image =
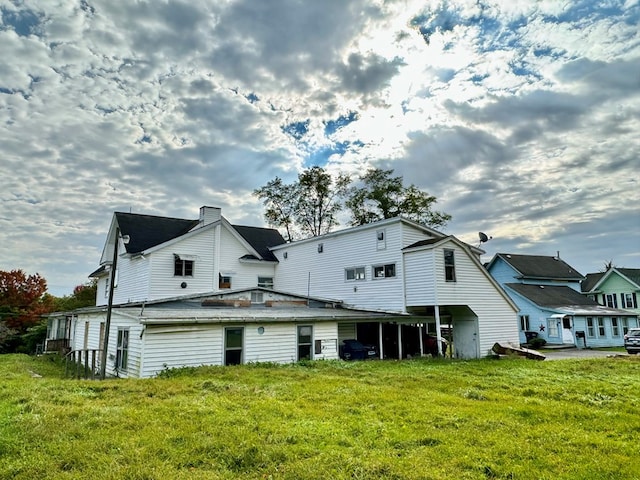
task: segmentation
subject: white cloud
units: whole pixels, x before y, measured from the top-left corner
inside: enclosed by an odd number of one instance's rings
[[[277,175],[289,180],[312,159],[324,158],[330,171],[358,173],[372,164],[394,169],[406,179],[438,196],[438,207],[454,216],[448,231],[474,244],[478,229],[495,236],[486,248],[537,253],[566,251],[565,259],[580,270],[592,270],[611,258],[619,265],[638,266],[638,129],[640,121],[638,2],[537,2],[505,0],[501,2],[450,1],[260,2],[233,0],[225,2],[118,2],[83,0],[79,3],[46,1],[0,2],[0,57],[0,105],[0,269],[20,268],[45,275],[54,294],[70,293],[96,266],[113,210],[195,218],[200,205],[218,205],[233,223],[261,224],[261,206],[250,192]],[[352,113],[354,118],[327,136],[327,123]],[[306,125],[296,138],[286,132],[289,125]]]

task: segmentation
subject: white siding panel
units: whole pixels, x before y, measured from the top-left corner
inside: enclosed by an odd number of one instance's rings
[[[245,329],[245,352],[244,359],[245,363],[254,362],[290,363],[296,361],[297,343],[297,334],[296,325],[292,323],[285,324],[265,324],[247,325]],[[263,334],[258,333],[259,326],[264,328]]]
[[[480,340],[479,347],[480,356],[489,355],[495,342],[500,342],[518,344],[519,340],[517,313],[503,295],[502,290],[488,279],[486,269],[472,260],[466,252],[453,243],[448,243],[434,250],[435,260],[435,276],[437,280],[437,304],[442,305],[468,305],[478,317],[478,335]],[[455,262],[456,282],[446,282],[444,274],[444,248],[455,249]]]
[[[434,266],[434,255],[433,250],[422,250],[422,251],[406,253],[404,260],[405,264],[406,302],[407,306],[436,305],[435,277]]]
[[[149,300],[200,293],[210,292],[216,288],[219,281],[216,277],[214,282],[214,228],[207,228],[198,234],[192,235],[182,240],[150,253],[151,263],[151,280]],[[194,273],[192,277],[174,276],[174,254],[185,254],[198,256],[194,263]],[[187,288],[180,288],[183,281],[187,284]]]
[[[232,280],[231,289],[238,289],[248,288],[257,286],[259,276],[274,277],[275,273],[275,265],[272,263],[240,262],[240,258],[251,253],[229,230],[223,228],[221,234],[221,242],[222,248],[220,254],[220,272],[232,272]]]
[[[193,326],[155,329],[157,328],[149,327],[144,331],[144,345],[145,349],[144,364],[144,370],[141,376],[147,377],[155,375],[164,369],[188,366],[194,367],[204,365],[223,365],[223,327],[219,325],[207,325],[205,326]]]
[[[339,358],[338,331],[338,326],[336,322],[323,322],[314,324],[313,338],[314,342],[313,359],[318,360],[322,359],[326,360]],[[321,343],[322,349],[320,353],[315,353],[315,344],[317,340]]]
[[[326,236],[315,242],[307,242],[297,245],[293,243],[288,248],[276,251],[280,262],[276,269],[275,289],[298,294],[343,300],[346,304],[371,310],[404,311],[402,248],[402,232],[400,224],[386,225],[386,249],[378,250],[376,228],[366,229],[346,235]],[[396,263],[396,276],[392,278],[373,279],[372,269],[374,265]],[[366,281],[346,281],[344,268],[365,267]],[[323,252],[319,254],[317,246],[323,243]],[[287,252],[287,259],[282,255]]]

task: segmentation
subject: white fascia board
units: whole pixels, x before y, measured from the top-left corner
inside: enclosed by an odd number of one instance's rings
[[[306,243],[322,241],[322,240],[339,236],[346,235],[356,232],[364,231],[368,229],[376,229],[397,223],[402,223],[409,225],[425,232],[434,237],[446,237],[446,235],[431,228],[401,217],[395,217],[378,221],[345,229],[332,232],[322,235],[308,238],[278,245],[270,248],[272,251],[284,249],[293,246],[301,245]]]

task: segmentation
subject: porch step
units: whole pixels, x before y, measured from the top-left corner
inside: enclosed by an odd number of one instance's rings
[[[548,343],[541,347],[541,349],[550,350],[560,350],[577,349],[576,345],[570,344],[550,344]]]

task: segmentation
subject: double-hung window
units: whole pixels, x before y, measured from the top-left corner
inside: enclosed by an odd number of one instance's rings
[[[387,264],[385,265],[379,265],[373,266],[373,279],[396,277],[396,268],[395,264]]]
[[[455,261],[454,254],[454,250],[450,249],[444,249],[444,258],[445,278],[446,282],[456,282]]]
[[[635,293],[622,293],[621,296],[622,304],[622,308],[630,309],[634,309],[638,308],[637,301],[637,297]]]
[[[605,297],[605,305],[608,307],[613,308],[617,308],[617,295],[615,294],[606,294]]]
[[[620,335],[619,321],[617,317],[612,317],[611,320],[612,332],[612,336],[615,337],[619,337]]]
[[[273,277],[260,277],[259,275],[258,280],[258,287],[273,289],[274,285]]]
[[[530,325],[529,316],[527,315],[521,315],[520,318],[520,327],[521,331],[529,331],[530,329]]]
[[[297,360],[312,359],[312,355],[313,327],[309,325],[299,325],[297,328],[298,357]]]
[[[595,330],[595,325],[593,317],[587,317],[586,322],[587,320],[587,336],[590,338],[595,338],[596,335]]]
[[[605,325],[604,317],[599,317],[597,318],[598,326],[598,334],[600,337],[604,337],[606,336]]]
[[[349,268],[345,269],[345,277],[347,281],[358,281],[366,279],[365,271],[365,267],[364,266],[360,267]]]
[[[127,370],[128,358],[129,333],[129,329],[119,328],[117,332],[117,340],[116,363],[116,369],[125,371]]]

